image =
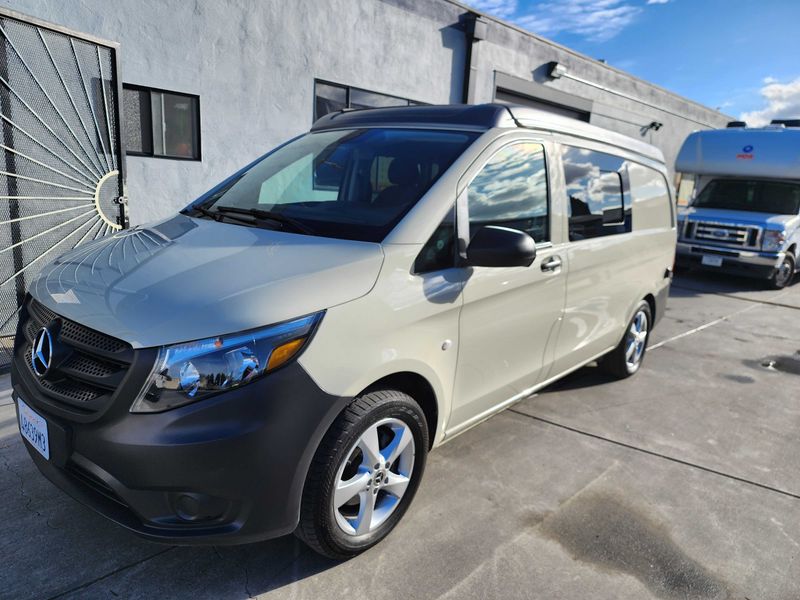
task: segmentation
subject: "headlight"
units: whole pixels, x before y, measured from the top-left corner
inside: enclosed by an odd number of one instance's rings
[[[134,413],[160,412],[196,401],[213,394],[241,386],[286,364],[298,354],[310,337],[324,313],[319,313],[257,330],[169,346],[161,348],[150,376],[129,410]]]
[[[786,239],[784,231],[768,230],[764,234],[764,238],[762,246],[763,250],[768,251],[779,251],[781,250]]]

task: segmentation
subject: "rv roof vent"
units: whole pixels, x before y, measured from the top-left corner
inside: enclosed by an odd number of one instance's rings
[[[786,127],[791,127],[795,128],[800,127],[800,119],[773,119],[770,124],[773,125],[782,125]]]
[[[743,121],[731,121],[727,123],[726,127],[729,128],[743,128],[747,127],[747,123]]]

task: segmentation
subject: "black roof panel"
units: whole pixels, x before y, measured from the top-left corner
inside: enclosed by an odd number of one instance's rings
[[[431,105],[392,107],[341,111],[329,114],[317,120],[312,127],[312,131],[355,127],[376,126],[424,125],[452,128],[487,130],[496,127],[511,127],[515,126],[511,113],[506,106],[498,104],[483,104],[481,105]]]

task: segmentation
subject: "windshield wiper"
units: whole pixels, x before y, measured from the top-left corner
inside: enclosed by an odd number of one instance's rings
[[[221,214],[230,213],[252,216],[255,220],[269,220],[277,222],[283,227],[288,226],[298,232],[310,235],[315,235],[314,230],[296,219],[286,216],[280,213],[256,208],[242,208],[230,206],[215,206],[216,212]]]
[[[183,214],[187,214],[193,211],[195,211],[216,221],[220,221],[223,215],[215,211],[212,211],[201,206],[194,206],[180,212]]]

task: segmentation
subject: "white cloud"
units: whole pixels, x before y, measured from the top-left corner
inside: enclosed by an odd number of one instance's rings
[[[764,106],[760,109],[753,111],[742,113],[740,119],[745,121],[752,126],[760,126],[768,124],[772,119],[781,118],[800,118],[800,77],[788,83],[779,83],[773,78],[768,78],[764,80],[765,85],[761,88],[760,93],[764,100]]]
[[[762,80],[764,84],[770,84],[777,83],[778,81],[779,80],[771,76],[767,76]]]
[[[516,0],[471,0],[467,4],[478,10],[500,18],[507,19],[511,17],[516,13],[518,5]]]
[[[666,4],[671,1],[669,0],[647,0],[646,4],[649,5],[661,5]]]
[[[520,15],[514,19],[519,25],[538,34],[551,37],[561,33],[569,33],[585,36],[589,41],[603,42],[615,37],[620,31],[632,23],[641,12],[642,8],[619,0],[563,0],[559,2],[543,2],[538,4],[535,11]]]

